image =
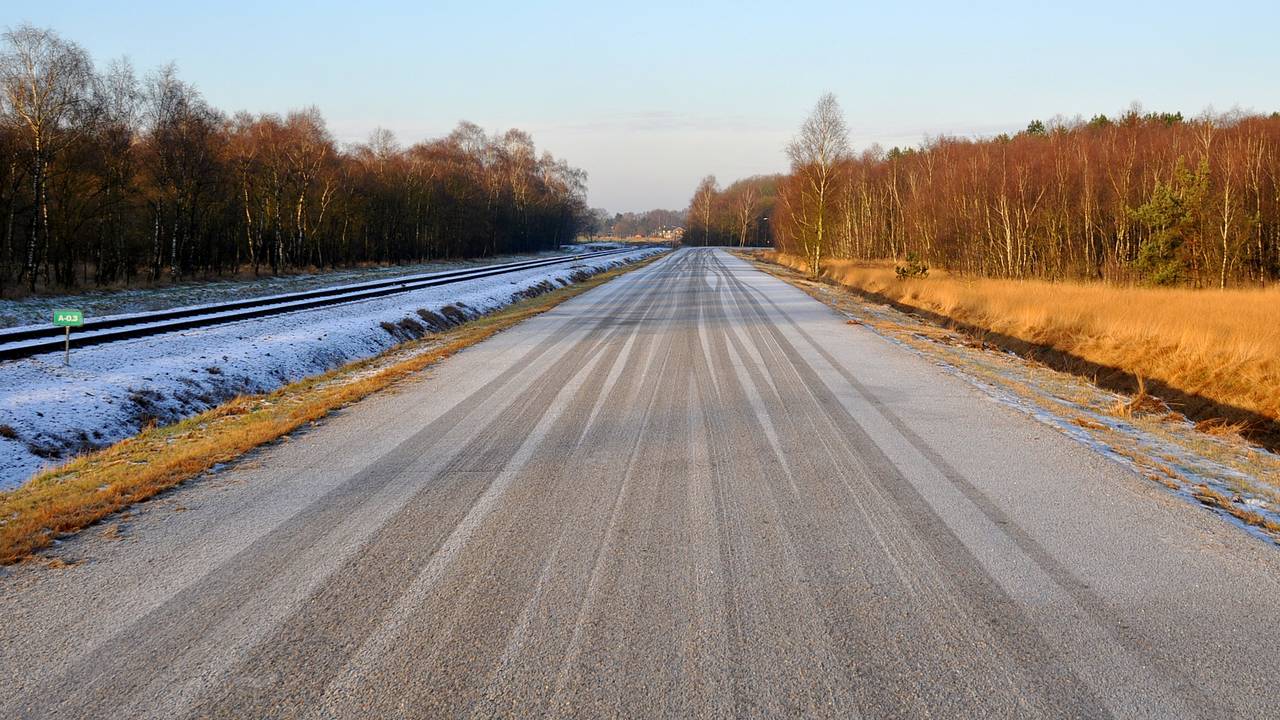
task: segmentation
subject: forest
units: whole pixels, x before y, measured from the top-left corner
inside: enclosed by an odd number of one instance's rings
[[[598,229],[607,235],[623,238],[638,236],[643,237],[657,237],[660,233],[684,227],[686,215],[684,211],[655,209],[650,211],[616,213],[611,216],[603,210],[599,211]]]
[[[466,121],[446,136],[402,147],[388,130],[375,130],[366,142],[341,147],[315,107],[279,114],[226,113],[212,106],[170,64],[140,77],[124,58],[98,68],[83,48],[51,31],[24,24],[0,36],[0,295],[83,286],[113,286],[244,272],[277,274],[303,269],[543,250],[573,239],[590,220],[583,171],[536,149],[531,136],[517,128],[495,136]]]
[[[824,96],[788,148],[792,171],[778,182],[777,206],[769,219],[779,250],[807,258],[814,273],[824,258],[911,260],[909,267],[935,266],[970,275],[1009,278],[1069,279],[1199,287],[1264,284],[1280,279],[1280,114],[1233,113],[1186,118],[1179,113],[1144,113],[1136,106],[1114,117],[1030,123],[1022,133],[975,139],[937,137],[916,148],[852,152],[845,119],[834,97]],[[690,224],[696,227],[699,194],[694,194]]]
[[[684,245],[703,246],[773,246],[773,238],[770,220],[776,202],[780,176],[774,175],[753,176],[739,180],[722,189],[712,174],[701,180],[690,202],[683,241]]]

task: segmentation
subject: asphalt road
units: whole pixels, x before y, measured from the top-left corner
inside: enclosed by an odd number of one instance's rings
[[[1280,717],[1280,566],[1277,550],[947,373],[721,251],[685,250],[603,286],[446,361],[421,380],[371,398],[290,439],[62,544],[56,551],[71,567],[18,566],[0,576],[0,718],[84,717],[373,718],[420,717]]]

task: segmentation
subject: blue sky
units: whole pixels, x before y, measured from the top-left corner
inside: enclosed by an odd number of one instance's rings
[[[1280,3],[1248,2],[944,2],[857,3],[741,2],[615,4],[603,2],[187,2],[50,0],[37,4],[1,0],[0,27],[27,21],[54,29],[87,48],[99,62],[127,54],[141,71],[171,61],[222,110],[283,111],[315,103],[340,141],[358,141],[379,125],[393,130],[404,144],[445,133],[463,118],[493,130],[523,127],[545,148],[590,172],[590,202],[614,211],[684,206],[700,176],[713,172],[721,180],[786,169],[782,148],[822,91],[836,92],[848,116],[855,146],[917,144],[925,134],[989,134],[1024,127],[1029,119],[1117,112],[1136,100],[1150,110],[1280,110],[1280,58],[1273,35],[1280,22]]]

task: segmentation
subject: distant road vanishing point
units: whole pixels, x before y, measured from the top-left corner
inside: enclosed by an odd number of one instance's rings
[[[220,472],[137,507],[122,541],[91,529],[63,543],[83,561],[60,570],[18,565],[0,579],[0,718],[793,717],[1144,717],[1280,717],[1280,556],[1271,548],[1025,414],[997,403],[968,383],[722,250],[684,248],[444,361],[421,379],[365,400]]]

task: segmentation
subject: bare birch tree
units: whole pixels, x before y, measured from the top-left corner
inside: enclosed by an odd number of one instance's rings
[[[760,195],[758,188],[754,184],[748,183],[743,186],[734,199],[734,218],[740,247],[745,247],[748,234],[755,221],[756,211],[759,205]]]
[[[286,144],[285,152],[295,187],[294,198],[294,246],[292,257],[299,259],[309,258],[318,264],[319,251],[308,255],[308,244],[310,240],[307,206],[310,192],[318,177],[324,164],[330,159],[334,151],[334,144],[317,107],[312,106],[303,110],[292,112],[286,118]]]
[[[50,227],[47,176],[49,166],[58,151],[74,139],[74,130],[83,123],[75,122],[85,111],[93,77],[92,65],[88,55],[80,46],[62,39],[54,32],[24,24],[2,35],[6,49],[0,56],[0,85],[9,114],[21,126],[30,155],[32,187],[35,211],[31,216],[24,271],[34,292],[42,239],[47,249],[50,235]]]
[[[819,274],[821,262],[828,242],[826,223],[827,215],[835,200],[841,163],[849,156],[848,129],[835,96],[829,92],[822,96],[787,149],[793,174],[799,182],[800,194],[795,221],[800,226],[802,243],[811,274],[816,278]]]
[[[700,181],[691,203],[690,224],[695,220],[700,221],[702,225],[703,233],[701,245],[705,246],[709,244],[711,236],[712,213],[718,190],[717,180],[714,175],[708,175]]]

